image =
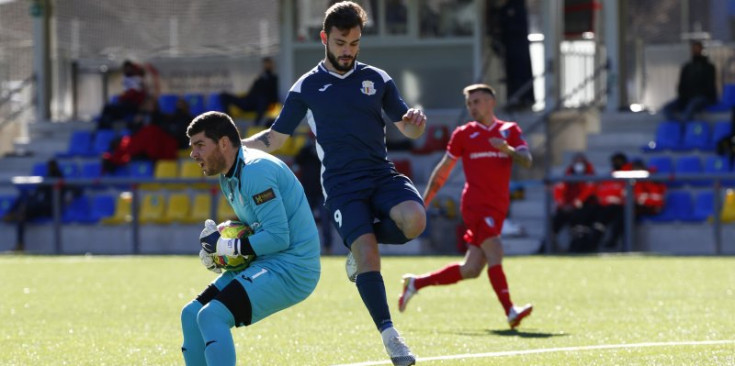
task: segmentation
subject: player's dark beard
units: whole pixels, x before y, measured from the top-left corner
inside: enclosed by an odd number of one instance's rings
[[[342,66],[339,62],[338,58],[332,53],[327,49],[327,58],[331,65],[337,70],[341,72],[347,72],[353,69],[356,58],[357,58],[357,54],[353,57],[350,63],[346,66]]]
[[[213,176],[218,174],[223,171],[228,167],[225,167],[226,162],[223,154],[216,150],[208,160],[207,158],[206,164],[207,170],[203,172],[208,176]]]

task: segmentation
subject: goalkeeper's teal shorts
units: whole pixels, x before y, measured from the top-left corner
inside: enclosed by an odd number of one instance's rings
[[[220,291],[234,280],[239,282],[244,288],[250,300],[252,310],[251,325],[279,311],[294,305],[306,299],[314,290],[318,282],[320,275],[317,256],[317,266],[312,268],[298,266],[278,260],[275,255],[266,259],[255,259],[248,268],[241,271],[224,271],[213,283]]]

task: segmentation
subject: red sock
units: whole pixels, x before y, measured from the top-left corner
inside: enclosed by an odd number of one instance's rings
[[[443,268],[432,273],[415,278],[414,282],[414,286],[416,290],[420,289],[427,286],[438,285],[446,285],[453,284],[462,280],[462,277],[459,264],[451,264]]]
[[[488,276],[491,284],[497,296],[505,311],[506,315],[508,314],[513,304],[512,304],[506,278],[501,265],[496,265],[488,268]]]

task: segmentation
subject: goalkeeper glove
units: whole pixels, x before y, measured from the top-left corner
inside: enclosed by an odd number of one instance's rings
[[[208,218],[205,222],[205,226],[200,235],[200,242],[204,251],[211,254],[215,254],[223,256],[236,256],[241,254],[240,247],[241,243],[240,239],[233,239],[221,238],[216,223],[212,220]]]
[[[209,270],[215,273],[220,274],[222,273],[222,269],[217,267],[212,256],[212,254],[208,253],[203,249],[201,249],[199,255],[201,263]]]

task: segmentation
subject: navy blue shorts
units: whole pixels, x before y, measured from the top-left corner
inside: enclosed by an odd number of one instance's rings
[[[362,235],[373,232],[373,224],[376,220],[381,220],[389,217],[390,210],[395,206],[406,201],[415,201],[423,205],[423,199],[409,178],[399,173],[391,172],[386,174],[363,177],[354,184],[342,184],[334,188],[329,194],[325,204],[329,212],[333,223],[348,249],[354,241]]]

